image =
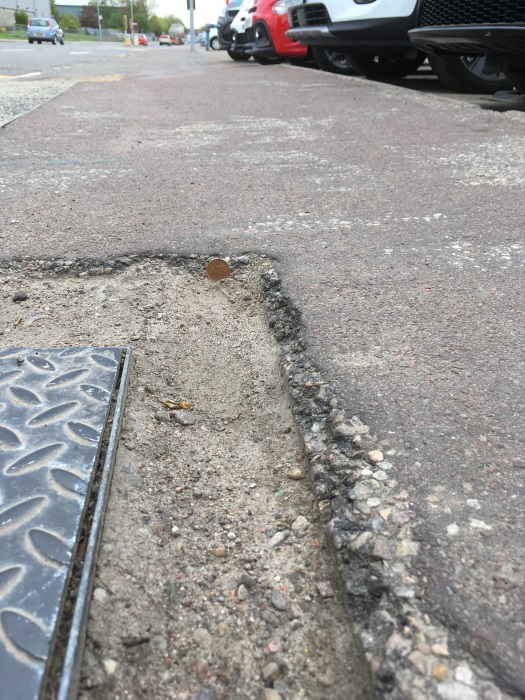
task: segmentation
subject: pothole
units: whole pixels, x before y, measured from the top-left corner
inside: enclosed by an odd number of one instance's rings
[[[280,366],[278,348],[268,326],[260,285],[262,273],[272,267],[269,259],[235,259],[232,278],[213,284],[203,274],[205,261],[154,258],[80,264],[68,260],[49,264],[46,272],[39,263],[2,271],[0,279],[5,323],[0,345],[25,347],[132,345],[134,359],[122,432],[106,516],[88,624],[79,695],[84,700],[107,698],[248,699],[363,699],[369,696],[368,671],[354,642],[309,475],[308,456],[296,427]]]

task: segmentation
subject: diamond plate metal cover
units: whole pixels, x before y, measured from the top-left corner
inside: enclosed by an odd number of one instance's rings
[[[123,348],[90,348],[44,349],[11,348],[0,351],[0,700],[35,700],[42,693],[87,501],[123,353]]]

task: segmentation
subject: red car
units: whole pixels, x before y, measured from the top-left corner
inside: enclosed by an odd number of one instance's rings
[[[251,53],[255,61],[262,64],[278,63],[284,58],[294,61],[303,62],[307,60],[313,60],[323,70],[346,75],[356,75],[356,72],[347,55],[326,47],[310,47],[300,44],[286,36],[285,32],[290,28],[288,12],[288,8],[298,4],[301,0],[254,0],[254,6],[250,10],[246,21],[247,53]],[[358,0],[366,2],[371,0]]]
[[[148,40],[145,34],[141,33],[139,34],[138,35],[138,44],[141,45],[147,46],[148,44]]]
[[[254,0],[254,6],[250,10],[246,21],[247,37],[248,42],[252,41],[251,52],[257,63],[266,64],[278,62],[283,58],[301,60],[306,60],[308,53],[308,47],[288,38],[284,33],[290,28],[288,14],[288,7],[292,5],[297,4],[298,0]]]

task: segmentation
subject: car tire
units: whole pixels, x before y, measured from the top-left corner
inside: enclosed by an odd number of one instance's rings
[[[511,65],[506,65],[504,68],[505,75],[509,81],[519,93],[525,94],[525,67],[521,66]]]
[[[313,47],[312,52],[315,61],[320,69],[329,72],[346,75],[354,76],[358,74],[350,58],[347,54],[320,47]]]
[[[353,65],[357,73],[367,78],[374,80],[399,80],[411,74],[415,73],[425,60],[425,54],[418,51],[415,57],[411,58],[401,57],[363,56],[348,55],[349,59]]]
[[[40,46],[42,44],[42,40],[37,40],[37,42]]]
[[[257,54],[253,54],[254,61],[260,65],[271,65],[280,64],[282,61],[282,59],[275,57],[275,58]]]
[[[500,90],[509,89],[510,85],[502,73],[485,75],[482,74],[486,56],[435,55],[431,53],[428,58],[431,67],[438,79],[451,89],[458,92],[492,94]]]
[[[63,45],[64,45],[65,41],[63,35],[62,38],[60,40],[60,44]]]
[[[35,40],[31,39],[28,39],[29,44],[33,44],[33,41]]]
[[[210,48],[213,50],[220,50],[221,46],[217,36],[215,36],[211,38],[210,43]]]
[[[228,49],[227,50],[228,55],[235,61],[238,61],[245,62],[249,60],[251,56],[248,54],[232,51],[234,50]]]
[[[56,35],[54,35],[51,40],[51,42],[54,46],[55,45],[57,44],[57,40]]]

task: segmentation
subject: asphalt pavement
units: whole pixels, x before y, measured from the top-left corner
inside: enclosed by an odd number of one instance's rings
[[[257,252],[274,257],[285,291],[302,314],[308,352],[347,416],[357,415],[368,425],[387,461],[394,495],[408,501],[412,518],[401,535],[414,545],[392,557],[376,549],[373,561],[387,573],[399,563],[426,627],[446,629],[447,645],[432,652],[443,665],[424,666],[432,645],[425,639],[406,650],[392,633],[385,653],[392,668],[423,667],[441,682],[441,698],[525,697],[525,586],[523,497],[525,493],[524,392],[524,314],[525,114],[517,109],[491,110],[436,94],[287,66],[264,66],[232,62],[224,52],[189,51],[189,46],[99,50],[57,63],[56,56],[65,46],[22,54],[31,60],[3,67],[4,55],[0,52],[0,75],[40,72],[23,80],[42,90],[67,77],[67,89],[0,131],[0,239],[3,261],[22,257],[101,258],[152,251],[229,256]],[[475,673],[473,681],[467,672],[444,671],[451,658]],[[44,50],[53,52],[53,66],[41,61]],[[481,683],[492,678],[503,694]]]

